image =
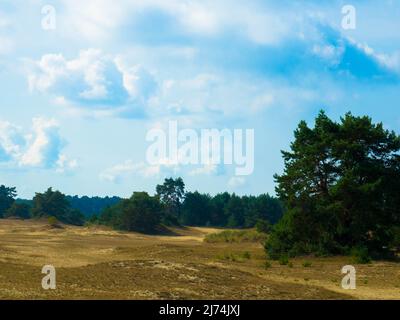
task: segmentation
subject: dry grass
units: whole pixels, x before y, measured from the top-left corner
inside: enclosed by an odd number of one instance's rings
[[[340,272],[342,266],[350,263],[350,257],[291,259],[292,266],[282,266],[272,261],[270,268],[265,268],[265,255],[260,243],[207,243],[203,241],[205,235],[219,231],[211,228],[188,228],[172,230],[177,236],[150,236],[139,234],[118,232],[105,228],[90,228],[66,226],[62,229],[48,228],[44,222],[30,221],[0,220],[0,299],[215,299],[400,299],[400,268],[398,264],[387,262],[375,262],[369,265],[355,265],[357,269],[357,289],[349,291],[341,289],[340,284],[342,276]],[[55,265],[57,272],[57,290],[46,291],[41,288],[41,267],[46,264]],[[311,261],[311,266],[303,267],[304,261]],[[227,259],[223,257],[235,257]]]
[[[267,238],[265,234],[259,232],[253,229],[248,229],[246,230],[226,230],[208,234],[205,237],[204,241],[210,243],[218,243],[223,242],[230,243],[234,243],[253,242],[260,243],[264,242]]]

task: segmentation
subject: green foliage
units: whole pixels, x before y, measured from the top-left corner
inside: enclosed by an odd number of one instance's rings
[[[88,219],[87,220],[85,225],[89,226],[91,225],[95,225],[99,224],[99,218],[98,216],[94,214],[95,215],[93,215]]]
[[[70,204],[72,209],[78,210],[82,212],[86,218],[90,219],[92,216],[97,215],[101,212],[106,208],[114,205],[121,201],[122,199],[118,197],[92,197],[84,196],[80,197],[76,196],[66,196],[66,197]]]
[[[193,193],[191,192],[186,193],[185,198],[183,205],[182,215],[181,220],[183,225],[189,225],[204,226],[208,224],[210,220],[211,206],[211,197],[205,194],[201,194],[197,191]]]
[[[302,264],[303,267],[307,268],[312,266],[312,262],[308,261],[304,261]]]
[[[33,217],[37,218],[54,216],[58,220],[62,222],[67,224],[78,225],[83,225],[84,221],[84,217],[82,213],[76,209],[72,209],[65,195],[58,191],[53,191],[52,188],[48,188],[46,192],[42,193],[36,193],[32,203],[33,205],[31,212]]]
[[[393,239],[391,245],[396,251],[400,251],[400,226],[395,226],[391,228],[390,231],[392,235],[391,239],[392,238]]]
[[[229,212],[226,211],[225,208],[231,197],[231,195],[227,192],[223,192],[225,193],[220,193],[214,196],[211,200],[211,206],[210,219],[209,224],[214,226],[218,226],[222,227],[227,225],[229,216]]]
[[[370,255],[368,251],[368,248],[364,247],[356,247],[351,250],[351,256],[352,256],[355,263],[362,264],[367,264],[371,262],[372,260]]]
[[[156,190],[157,194],[161,201],[163,205],[165,210],[165,214],[163,217],[163,222],[168,225],[178,225],[181,213],[181,208],[185,195],[185,185],[182,178],[172,179],[174,178],[167,178],[162,185],[157,185]]]
[[[10,208],[6,211],[4,217],[6,218],[11,217],[15,217],[24,219],[28,219],[31,217],[30,214],[30,206],[26,204],[14,202]]]
[[[52,227],[54,228],[58,228],[61,227],[61,226],[58,220],[55,216],[49,216],[47,219],[48,224]]]
[[[209,234],[205,237],[204,241],[210,243],[233,243],[254,242],[262,242],[266,240],[266,235],[255,230],[226,230],[221,232]]]
[[[217,259],[221,260],[225,260],[233,262],[243,262],[246,260],[252,259],[251,258],[251,254],[247,251],[239,253],[228,252],[225,252],[221,255],[219,255],[218,254]]]
[[[149,233],[155,232],[158,226],[160,225],[162,216],[162,206],[158,196],[150,196],[145,192],[135,192],[130,198],[122,201],[114,206],[106,208],[100,216],[98,220],[102,223],[121,230],[134,231]]]
[[[14,187],[7,187],[1,184],[0,189],[0,218],[2,218],[5,216],[6,212],[13,204],[15,200],[14,200],[16,196],[16,188]]]
[[[213,226],[237,228],[251,228],[255,226],[257,222],[263,223],[264,231],[268,230],[267,221],[271,221],[275,223],[280,219],[283,214],[283,209],[279,200],[266,194],[256,196],[246,196],[240,197],[234,194],[224,193],[218,194],[213,197],[207,194],[203,194],[197,192],[187,192],[183,202],[180,220],[181,224],[196,226]]]
[[[233,194],[227,204],[225,208],[225,215],[229,215],[228,223],[228,227],[233,227],[231,228],[244,226],[245,219],[244,216],[244,208],[243,201],[241,201],[240,197],[239,197],[234,194]]]
[[[313,130],[302,120],[295,132],[295,139],[291,146],[291,152],[282,152],[285,163],[284,174],[274,176],[278,184],[276,192],[287,209],[285,215],[274,228],[265,246],[270,257],[278,258],[283,254],[293,255],[314,253],[321,254],[342,254],[355,247],[366,247],[373,256],[387,255],[394,240],[394,233],[390,231],[392,227],[400,225],[400,156],[400,139],[395,133],[384,130],[382,124],[373,124],[369,117],[356,117],[348,113],[339,123],[332,121],[322,111],[317,118]]]
[[[256,224],[255,226],[257,231],[261,233],[265,233],[266,234],[270,232],[271,228],[271,226],[269,222],[268,221],[259,219]]]
[[[289,260],[288,256],[284,255],[282,255],[281,257],[280,255],[279,261],[278,259],[280,265],[287,265],[289,264]]]

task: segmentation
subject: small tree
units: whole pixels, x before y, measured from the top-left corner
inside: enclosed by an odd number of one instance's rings
[[[185,185],[182,178],[172,179],[174,178],[168,178],[170,179],[165,179],[164,184],[156,186],[156,192],[165,208],[165,213],[164,222],[167,224],[177,224],[180,218],[181,210],[181,206],[185,196]]]
[[[135,231],[148,233],[154,232],[159,225],[161,220],[161,216],[162,208],[158,196],[151,197],[145,192],[135,192],[130,199],[124,201],[122,208],[121,216],[121,220],[122,228],[129,231]]]
[[[82,225],[84,222],[84,216],[79,212],[81,211],[71,209],[71,206],[65,195],[59,191],[54,191],[49,187],[45,193],[37,193],[33,199],[32,216],[36,218],[53,216],[59,220],[64,223],[76,225]]]
[[[0,189],[0,218],[3,218],[7,210],[11,207],[15,200],[16,195],[17,195],[15,187],[7,187],[1,184]]]

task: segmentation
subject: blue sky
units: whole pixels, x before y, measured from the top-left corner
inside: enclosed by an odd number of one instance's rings
[[[358,115],[367,114],[390,129],[400,132],[400,8],[400,1],[269,1],[205,0],[201,1],[123,0],[118,1],[100,0],[73,1],[7,0],[0,3],[0,183],[17,187],[20,197],[32,197],[35,191],[42,191],[51,186],[68,194],[129,196],[135,189],[154,192],[155,186],[168,176],[183,176],[188,189],[214,193],[226,190],[242,194],[274,193],[273,174],[281,172],[283,164],[279,150],[288,148],[296,125],[303,119],[311,123],[321,108],[336,120],[348,110]],[[153,128],[166,128],[169,121],[178,121],[180,129],[255,129],[255,169],[252,175],[237,178],[231,165],[212,168],[161,165],[150,168],[146,162],[146,133]],[[356,10],[356,29],[346,30],[342,28],[343,6],[351,4]],[[50,17],[42,9],[47,5],[55,9],[55,29],[47,30],[42,27],[43,19]]]

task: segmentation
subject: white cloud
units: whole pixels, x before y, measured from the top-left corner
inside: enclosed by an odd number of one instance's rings
[[[23,137],[20,133],[20,129],[14,125],[8,122],[4,121],[0,121],[0,162],[8,161],[13,158],[17,158],[20,156],[25,143],[25,139]]]
[[[74,159],[70,160],[65,154],[60,154],[56,163],[56,171],[59,173],[68,173],[72,172],[78,167],[78,163],[76,159]]]
[[[152,74],[141,65],[136,65],[132,67],[127,66],[119,56],[115,61],[118,68],[122,74],[123,84],[124,87],[132,99],[136,100],[143,104],[146,104],[148,99],[150,98],[155,91],[157,87],[157,83],[154,78]]]
[[[66,156],[60,153],[65,144],[59,133],[59,126],[55,120],[37,117],[32,119],[32,128],[28,134],[19,127],[4,121],[0,121],[0,163],[9,165],[15,168],[56,168],[61,173],[67,168],[71,169],[77,166],[76,160],[68,160]]]
[[[135,175],[140,176],[145,178],[158,177],[161,175],[167,175],[176,174],[180,169],[178,165],[172,164],[165,160],[160,160],[159,164],[155,165],[150,165],[143,162],[136,163],[131,160],[126,161],[109,168],[108,168],[99,174],[99,178],[104,181],[119,183],[123,180]]]
[[[178,24],[180,32],[192,35],[211,37],[227,32],[232,32],[245,37],[254,43],[261,44],[275,45],[283,38],[289,35],[291,30],[290,23],[293,19],[288,19],[288,14],[276,11],[272,6],[251,5],[237,1],[220,1],[204,0],[200,1],[162,0],[120,0],[118,4],[110,0],[93,0],[79,1],[63,0],[65,12],[62,12],[62,19],[69,28],[72,37],[78,33],[90,41],[100,41],[111,40],[114,33],[123,32],[119,29],[130,25],[129,22],[136,22],[146,11],[157,10],[169,16]]]
[[[245,178],[241,177],[238,177],[234,176],[236,177],[231,177],[228,182],[228,187],[232,189],[236,189],[244,186],[246,182]]]
[[[63,146],[63,142],[58,132],[59,128],[57,122],[53,119],[35,118],[32,120],[33,124],[33,133],[27,136],[27,148],[21,156],[18,163],[23,166],[40,167],[50,167],[56,163],[58,159],[60,151]]]
[[[319,57],[325,61],[329,64],[333,66],[335,66],[340,63],[343,55],[345,51],[345,47],[343,43],[342,42],[339,46],[327,45],[314,45],[312,49],[313,54]]]
[[[400,72],[400,51],[396,51],[390,54],[380,53],[376,52],[373,48],[364,43],[358,43],[351,39],[351,43],[358,47],[361,50],[368,56],[375,60],[383,66],[390,70],[397,72]]]
[[[78,57],[74,59],[68,60],[61,54],[47,54],[42,56],[40,60],[31,62],[31,67],[28,73],[28,82],[30,90],[53,94],[55,96],[55,100],[64,104],[76,104],[80,106],[89,106],[93,109],[104,108],[110,107],[115,108],[123,106],[131,108],[143,107],[156,88],[156,82],[150,73],[144,68],[140,66],[127,67],[120,58],[110,55],[103,54],[100,50],[94,49],[88,49],[80,52]]]
[[[207,164],[209,165],[205,165],[202,167],[197,168],[192,170],[189,174],[194,176],[201,175],[214,175],[218,174],[218,166],[215,164]]]
[[[109,38],[112,34],[109,32],[113,30],[123,22],[127,15],[127,8],[130,8],[129,1],[122,0],[117,5],[114,1],[106,0],[89,0],[85,1],[69,0],[63,0],[63,6],[66,10],[60,14],[63,14],[61,21],[64,22],[70,31],[72,36],[76,37],[77,32],[81,36],[89,40],[94,40],[103,41]]]

